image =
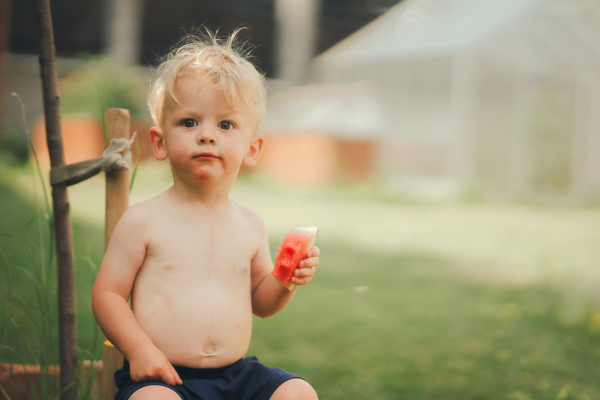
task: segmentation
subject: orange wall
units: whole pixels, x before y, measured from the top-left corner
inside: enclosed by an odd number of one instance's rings
[[[286,182],[294,184],[328,184],[341,180],[356,183],[365,181],[373,176],[374,147],[373,143],[365,141],[343,141],[328,136],[311,133],[277,134],[265,134],[265,142],[264,149],[255,171],[261,174]]]

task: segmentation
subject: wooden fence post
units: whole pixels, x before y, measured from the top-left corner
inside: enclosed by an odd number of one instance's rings
[[[106,205],[105,228],[105,249],[107,247],[114,229],[119,219],[127,209],[129,204],[129,170],[116,169],[106,173]],[[113,400],[116,392],[116,388],[113,377],[114,372],[123,366],[123,357],[116,348],[104,345],[103,350],[102,397],[103,400]],[[106,120],[107,142],[114,138],[121,138],[130,139],[130,118],[129,111],[125,109],[109,108],[106,112]]]

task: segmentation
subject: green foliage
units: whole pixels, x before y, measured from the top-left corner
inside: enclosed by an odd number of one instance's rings
[[[129,110],[132,115],[145,113],[145,96],[147,84],[146,73],[139,67],[122,65],[107,58],[96,58],[88,61],[60,82],[61,94],[61,112],[67,114],[89,114],[96,115],[101,119],[105,108],[124,108]]]
[[[5,159],[4,163],[19,164],[23,164],[27,161],[29,156],[27,140],[15,126],[9,125],[4,127],[0,133],[0,156]]]
[[[41,372],[39,376],[40,394],[32,389],[32,398],[59,398],[58,380],[53,378],[52,367],[59,364],[58,343],[57,271],[53,237],[53,221],[45,182],[39,167],[19,167],[0,165],[0,202],[4,214],[0,221],[0,362],[15,364],[34,364],[40,366]],[[90,313],[90,301],[85,294],[90,292],[96,272],[95,264],[90,257],[93,252],[98,259],[98,253],[85,248],[89,243],[80,243],[75,248],[76,253],[85,254],[76,258],[76,270],[84,272],[83,276],[77,276],[77,292],[82,299],[78,301],[78,330],[82,336],[79,340],[79,359],[84,360],[101,358],[102,335]],[[79,398],[84,399],[92,398],[91,386],[97,372],[93,370],[84,373],[85,368],[81,367],[76,385]],[[89,229],[77,223],[74,227],[74,235],[80,234],[89,240],[94,240]],[[93,235],[102,237],[100,228]],[[30,196],[26,195],[28,189],[32,191]]]

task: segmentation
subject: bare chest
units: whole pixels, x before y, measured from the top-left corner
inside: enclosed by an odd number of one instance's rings
[[[150,237],[144,262],[140,270],[138,278],[151,277],[156,280],[166,283],[174,280],[181,283],[192,282],[196,285],[203,282],[216,282],[223,281],[244,283],[248,284],[250,275],[250,265],[257,248],[244,225],[239,223],[219,224],[190,220],[177,223],[179,228],[174,230],[155,229]]]

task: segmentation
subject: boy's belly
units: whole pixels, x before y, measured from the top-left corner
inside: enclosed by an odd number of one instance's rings
[[[133,311],[139,323],[155,344],[165,355],[173,365],[197,368],[217,368],[229,365],[245,355],[249,346],[252,327],[252,315],[249,285],[247,290],[237,290],[226,285],[218,286],[214,284],[199,288],[181,287],[172,294],[164,286],[157,290],[143,290],[146,288],[136,288],[132,300]]]

